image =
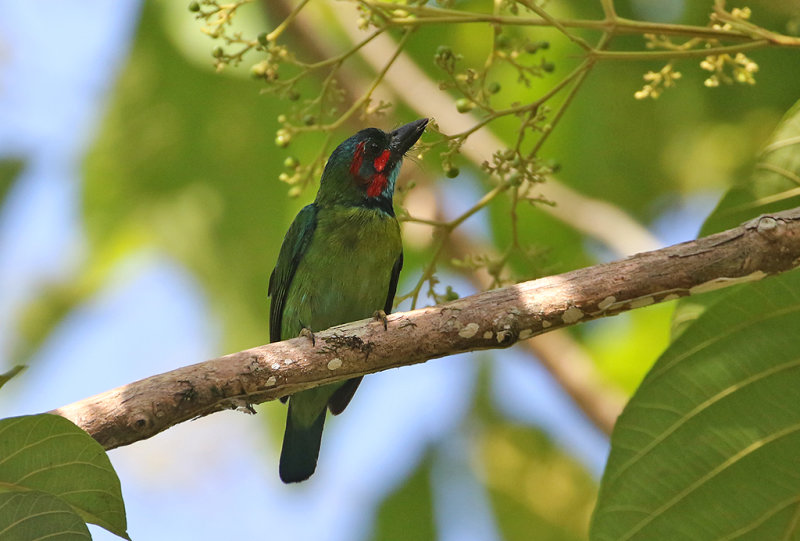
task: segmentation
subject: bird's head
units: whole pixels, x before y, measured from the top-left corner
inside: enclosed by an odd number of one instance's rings
[[[355,202],[385,200],[390,204],[393,195],[395,181],[399,173],[403,157],[421,136],[428,122],[426,117],[402,126],[388,133],[376,128],[368,128],[360,131],[339,145],[330,156],[323,173],[317,200],[344,201],[351,200]]]

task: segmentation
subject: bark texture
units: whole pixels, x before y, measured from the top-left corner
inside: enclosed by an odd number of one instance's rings
[[[316,334],[315,344],[303,337],[249,349],[137,381],[52,411],[71,420],[109,449],[146,439],[178,423],[224,409],[246,407],[318,385],[466,351],[501,348],[554,329],[685,296],[755,280],[800,266],[800,208],[760,217],[731,230],[697,240],[633,256],[620,261],[599,265],[484,292],[445,304],[389,315],[387,331],[381,322],[368,320],[338,326]]]

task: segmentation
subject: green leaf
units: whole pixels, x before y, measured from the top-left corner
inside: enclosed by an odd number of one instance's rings
[[[426,456],[420,463],[415,472],[410,475],[400,487],[383,501],[378,511],[371,539],[375,541],[400,541],[410,539],[420,541],[436,539],[436,527],[433,512],[433,505],[430,474],[431,464],[430,457]]]
[[[767,145],[763,148],[755,169],[748,181],[729,190],[705,222],[699,236],[705,236],[732,228],[764,213],[776,212],[800,206],[800,100],[786,113],[776,129]],[[695,297],[687,297],[680,300],[674,314],[672,336],[676,337],[710,305],[731,293],[729,289],[725,289]]]
[[[103,448],[85,432],[66,419],[55,415],[43,414],[0,419],[0,487],[15,491],[37,490],[49,493],[61,499],[86,521],[96,524],[123,538],[128,538],[126,531],[126,519],[119,481]],[[6,522],[4,515],[0,522]]]
[[[612,436],[612,448],[592,522],[591,538],[595,540],[662,539],[795,539],[799,533],[797,517],[800,510],[800,462],[796,459],[800,441],[800,288],[800,271],[783,274],[783,280],[770,279],[738,289],[711,307],[670,346],[648,374],[619,419]]]
[[[498,420],[482,429],[480,436],[480,452],[475,454],[481,458],[482,478],[486,484],[498,528],[506,541],[520,541],[534,539],[538,541],[577,541],[585,539],[597,485],[584,468],[555,445],[540,431]]]
[[[22,365],[17,365],[12,368],[6,372],[0,375],[0,388],[2,388],[7,382],[26,368],[26,366]]]
[[[5,158],[0,160],[0,204],[4,201],[7,194],[13,183],[25,165],[23,160],[16,158]]]
[[[747,182],[728,191],[716,208],[704,223],[700,234],[704,236],[735,227],[746,221],[763,213],[785,210],[800,205],[800,100],[786,113],[767,144],[762,150],[753,173]]]
[[[167,34],[175,32],[175,21],[164,16],[168,3],[144,2],[138,32],[127,66],[119,77],[97,137],[85,161],[85,183],[82,190],[85,227],[90,257],[80,280],[100,274],[101,288],[108,274],[96,270],[110,268],[139,250],[156,250],[186,267],[203,287],[212,308],[217,310],[224,332],[220,349],[233,350],[265,340],[265,283],[275,263],[282,238],[297,211],[314,197],[312,186],[298,200],[287,199],[288,186],[278,180],[287,152],[274,146],[278,115],[286,112],[286,102],[265,97],[250,77],[235,78],[217,73],[206,59],[201,66],[186,59],[175,47],[175,41]],[[303,145],[292,145],[291,154],[307,165],[324,140],[323,134],[306,137]],[[248,265],[219,265],[218,261],[230,261],[246,257]],[[189,19],[194,33],[201,34],[195,20]],[[335,137],[341,141],[351,134],[343,131]],[[204,56],[214,46],[207,41]]]
[[[33,541],[46,539],[50,541],[72,541],[91,540],[91,536],[86,525],[79,515],[63,500],[46,492],[36,491],[20,491],[0,493],[0,539],[7,541]]]

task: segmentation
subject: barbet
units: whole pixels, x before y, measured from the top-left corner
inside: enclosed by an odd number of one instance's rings
[[[394,213],[392,198],[403,157],[423,133],[429,119],[419,119],[388,133],[375,128],[364,129],[346,140],[333,151],[324,169],[315,201],[301,210],[287,232],[269,283],[270,307],[270,341],[274,342],[325,329],[342,323],[390,313],[403,261],[400,229]],[[362,378],[358,377],[296,393],[288,397],[288,412],[279,469],[281,479],[286,483],[303,481],[312,475],[316,467],[326,410],[335,415],[341,413],[351,400]]]

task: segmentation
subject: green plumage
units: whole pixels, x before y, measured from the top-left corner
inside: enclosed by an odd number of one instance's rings
[[[342,323],[371,317],[378,309],[390,313],[402,263],[402,246],[399,227],[391,203],[395,182],[405,153],[421,135],[428,119],[422,119],[388,133],[372,128],[363,130],[340,145],[328,160],[315,202],[302,209],[287,232],[268,288],[272,301],[270,312],[270,341],[277,341],[295,337],[304,329],[320,331]],[[357,378],[303,391],[290,396],[279,474],[284,482],[297,482],[308,478],[315,470],[326,410],[338,414],[347,406],[361,379]]]

